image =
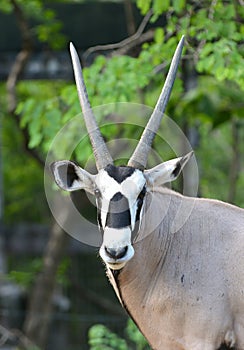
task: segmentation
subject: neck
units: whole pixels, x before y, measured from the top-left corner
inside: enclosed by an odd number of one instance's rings
[[[223,270],[223,251],[231,255],[229,243],[233,245],[238,260],[240,249],[238,238],[242,234],[243,222],[243,210],[231,206],[218,201],[184,197],[174,192],[160,189],[156,192],[147,194],[146,202],[143,211],[143,215],[140,229],[134,245],[135,255],[119,273],[115,281],[122,303],[135,321],[142,332],[150,342],[153,350],[170,349],[195,349],[196,341],[210,345],[225,340],[223,332],[226,326],[226,319],[222,320],[223,300],[223,295],[230,295],[231,286],[240,283],[231,281],[239,281],[239,273],[233,274],[231,263],[231,258],[226,258],[226,264]],[[228,327],[232,327],[233,317],[230,313]],[[210,334],[211,329],[218,329],[217,333]],[[198,321],[195,329],[194,323]],[[231,276],[227,275],[231,270]]]
[[[160,276],[162,278],[167,256],[171,249],[173,234],[170,233],[170,228],[172,225],[172,221],[169,215],[166,215],[169,211],[174,214],[177,211],[178,203],[182,197],[175,194],[176,198],[172,198],[173,192],[167,192],[162,195],[161,193],[152,193],[148,192],[146,196],[142,215],[142,219],[139,231],[134,243],[135,255],[120,272],[115,274],[109,271],[110,279],[118,297],[122,304],[143,333],[148,333],[144,326],[152,324],[153,320],[150,319],[152,313],[150,309],[152,302],[155,298],[156,292],[156,285]]]

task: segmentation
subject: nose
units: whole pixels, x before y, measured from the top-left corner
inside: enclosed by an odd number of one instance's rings
[[[116,248],[111,248],[105,247],[105,251],[107,255],[111,258],[117,260],[115,259],[119,259],[123,258],[126,254],[128,249],[128,246],[125,246],[125,247],[114,249]]]

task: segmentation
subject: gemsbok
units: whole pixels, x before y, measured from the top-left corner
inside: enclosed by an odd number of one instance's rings
[[[72,44],[70,48],[78,94],[86,125],[92,146],[98,172],[95,176],[68,160],[54,162],[51,166],[57,185],[67,191],[85,190],[95,196],[98,215],[98,225],[103,237],[99,253],[107,268],[107,274],[121,303],[143,333],[154,350],[211,350],[232,348],[240,350],[244,350],[244,210],[221,201],[187,197],[163,186],[176,178],[191,157],[191,153],[181,157],[167,161],[150,169],[146,169],[148,155],[155,135],[160,125],[174,82],[184,42],[182,37],[176,50],[163,88],[155,108],[136,148],[126,166],[115,166],[106,144],[97,125],[88,97],[81,70],[79,58]],[[187,212],[191,208],[187,221],[183,217],[185,207]]]

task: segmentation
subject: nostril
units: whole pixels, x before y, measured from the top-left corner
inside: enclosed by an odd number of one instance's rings
[[[126,254],[128,249],[128,246],[124,246],[126,247],[116,249],[112,248],[109,248],[105,247],[106,254],[111,258],[115,259],[119,259],[123,258]]]

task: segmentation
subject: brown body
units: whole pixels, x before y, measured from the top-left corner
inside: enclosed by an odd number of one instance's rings
[[[144,210],[145,214],[137,240],[134,245],[135,255],[118,274],[116,281],[122,302],[148,340],[154,350],[216,350],[224,343],[239,350],[244,350],[244,210],[219,201],[202,199],[187,198],[166,189],[157,189],[157,191],[147,194]],[[175,232],[171,232],[175,224],[181,226],[183,217],[174,220],[178,211],[181,207],[182,201],[188,209],[192,208],[190,215],[183,225]],[[163,219],[160,225],[151,232],[157,215],[161,215]],[[184,215],[189,216],[187,208]],[[151,203],[147,210],[147,202]],[[113,278],[110,271],[110,278]]]

